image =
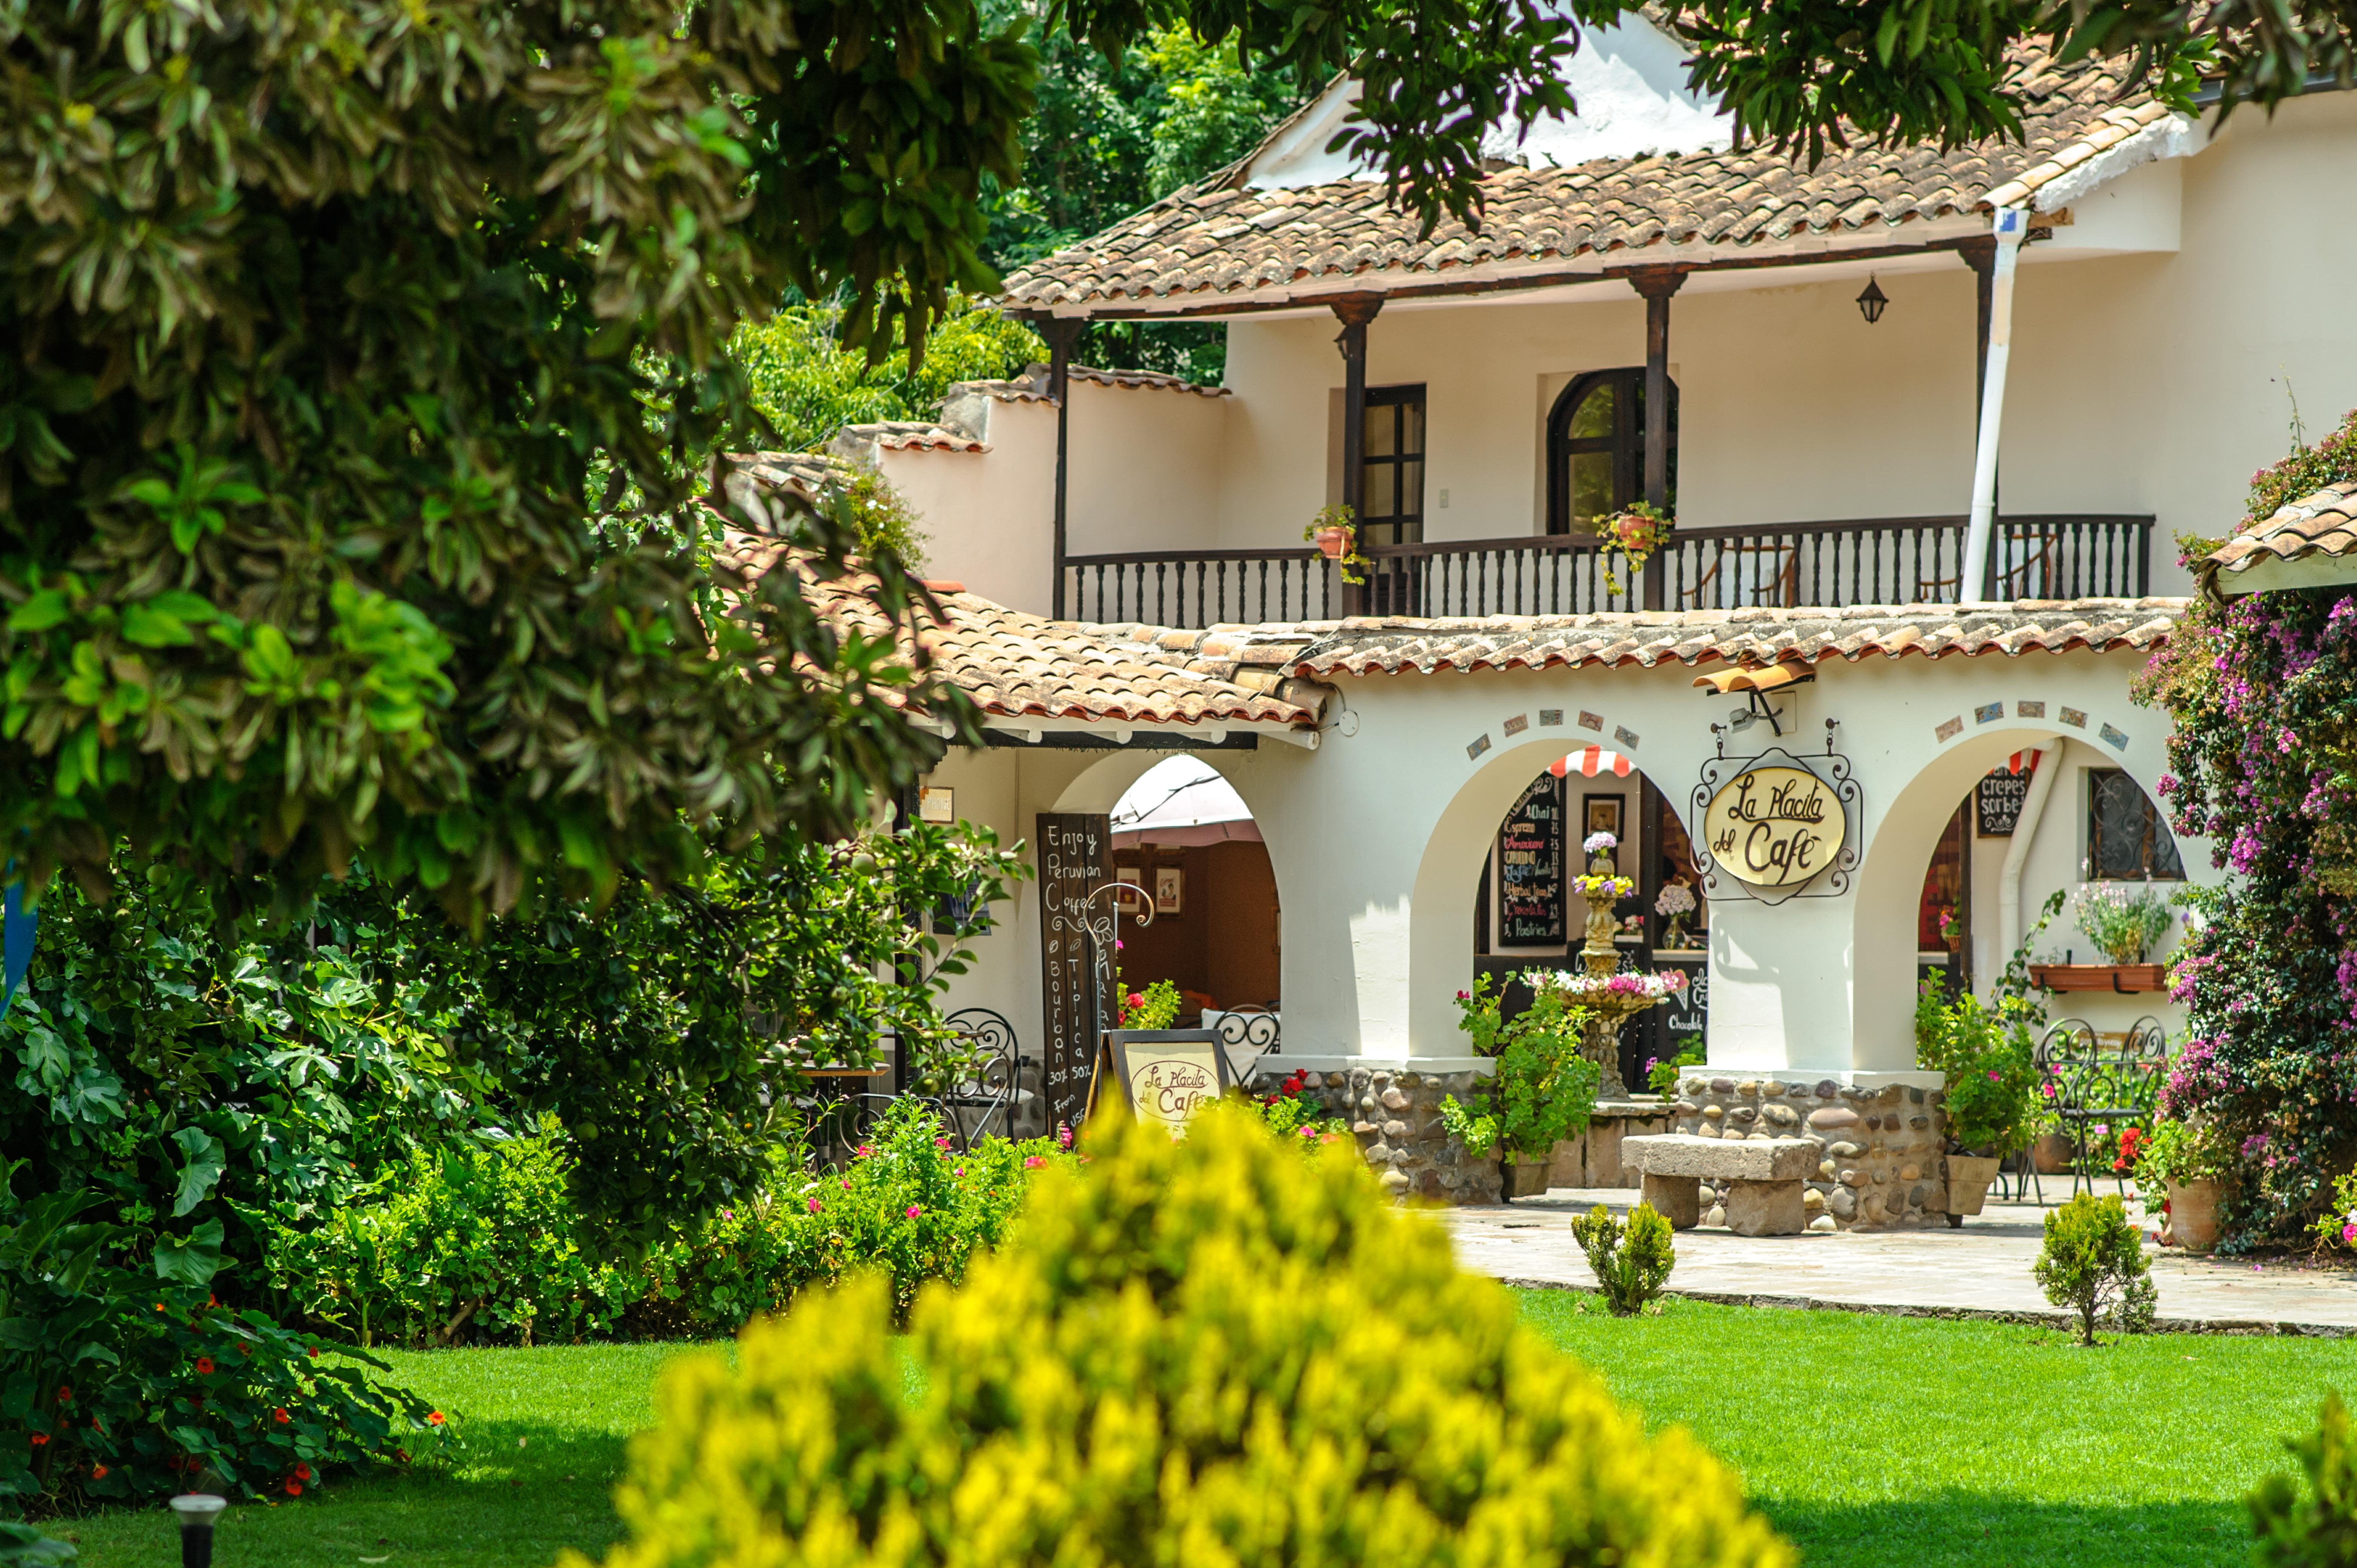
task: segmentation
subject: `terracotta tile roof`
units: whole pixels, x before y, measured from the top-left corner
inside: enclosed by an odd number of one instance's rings
[[[2026,138],[2019,144],[1987,141],[1944,153],[1931,145],[1834,154],[1813,170],[1760,149],[1596,160],[1564,168],[1506,169],[1484,177],[1485,229],[1479,235],[1450,220],[1421,237],[1415,218],[1391,209],[1380,180],[1343,181],[1295,189],[1243,190],[1229,180],[1184,189],[1096,236],[1016,272],[1004,285],[1007,304],[1036,308],[1201,295],[1200,305],[1256,291],[1376,292],[1447,281],[1471,269],[1595,272],[1649,260],[1637,252],[1666,244],[1756,254],[1856,232],[1863,244],[1893,242],[1903,225],[1972,214],[2034,196],[2143,132],[2172,124],[2168,110],[2143,93],[2115,103],[2122,81],[2115,59],[2058,65],[2043,54],[2024,50],[2016,59]]]
[[[2232,576],[2269,560],[2296,560],[2312,556],[2337,558],[2357,552],[2357,483],[2336,484],[2281,507],[2267,519],[2229,538],[2197,568],[2206,588],[2222,574]]]
[[[2190,601],[2180,598],[2031,601],[1965,610],[1950,605],[1596,614],[1573,617],[1439,620],[1355,620],[1293,628],[1308,641],[1286,666],[1294,674],[1319,677],[1517,668],[1654,666],[1673,660],[1690,666],[1712,660],[1749,665],[1918,654],[1932,658],[2093,650],[2149,650],[2166,638]],[[1260,628],[1263,639],[1275,639],[1284,628]]]
[[[730,455],[730,487],[742,505],[748,498],[744,487],[748,480],[754,487],[790,491],[806,500],[814,499],[826,483],[848,466],[845,459],[829,453],[816,453],[758,451]]]
[[[1036,717],[1148,725],[1258,725],[1294,728],[1316,726],[1324,691],[1285,673],[1282,664],[1306,639],[1289,634],[1275,647],[1265,647],[1253,627],[1175,632],[1140,625],[1102,625],[1049,621],[961,591],[937,594],[942,618],[925,628],[921,639],[937,671],[964,691],[992,718]],[[853,581],[809,585],[805,591],[825,616],[873,636],[885,634],[888,623]],[[791,551],[777,540],[731,531],[725,538],[724,557],[751,578],[779,568]]]
[[[1068,372],[1073,380],[1119,388],[1178,391],[1207,397],[1231,396],[1227,388],[1200,385],[1173,375],[1143,371],[1101,369],[1073,365]],[[1019,378],[965,381],[952,384],[945,403],[953,403],[963,392],[1002,402],[1049,402],[1049,367],[1034,362]]]
[[[891,421],[842,425],[828,441],[828,451],[840,456],[856,456],[861,447],[872,445],[882,448],[948,451],[980,454],[990,450],[988,444],[962,429],[933,422]]]

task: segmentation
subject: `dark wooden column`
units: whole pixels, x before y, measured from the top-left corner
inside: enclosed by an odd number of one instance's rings
[[[1342,440],[1342,502],[1350,510],[1356,540],[1364,541],[1364,423],[1366,383],[1366,328],[1378,313],[1383,303],[1381,295],[1355,295],[1336,299],[1330,306],[1342,328],[1336,340],[1344,362],[1345,382]],[[1363,585],[1343,584],[1343,610],[1346,615],[1363,614],[1367,596]]]
[[[1050,349],[1049,392],[1057,409],[1057,442],[1054,478],[1052,532],[1053,569],[1050,607],[1051,618],[1065,619],[1067,611],[1069,385],[1072,349],[1083,323],[1076,318],[1050,317],[1040,325]]]
[[[1643,485],[1646,503],[1665,512],[1669,510],[1668,479],[1670,391],[1668,371],[1670,299],[1683,285],[1686,274],[1681,269],[1666,267],[1639,269],[1629,275],[1632,286],[1646,299],[1647,310]],[[1665,561],[1658,552],[1644,568],[1643,607],[1647,609],[1663,608]]]

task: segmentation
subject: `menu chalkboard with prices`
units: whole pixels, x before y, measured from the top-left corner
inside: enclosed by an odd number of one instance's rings
[[[1102,813],[1039,813],[1038,822],[1043,972],[1044,1087],[1049,1133],[1060,1125],[1078,1126],[1083,1118],[1096,1046],[1095,988],[1089,946],[1083,932],[1084,901],[1113,876],[1110,817]]]
[[[1556,946],[1566,941],[1565,832],[1565,781],[1544,774],[1531,785],[1511,809],[1499,833],[1499,886],[1501,944],[1510,947]]]

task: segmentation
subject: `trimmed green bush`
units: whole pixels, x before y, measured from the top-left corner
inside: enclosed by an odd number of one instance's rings
[[[2349,1568],[2357,1563],[2357,1444],[2352,1444],[2348,1413],[2338,1391],[2326,1395],[2316,1434],[2286,1442],[2305,1470],[2309,1486],[2304,1492],[2288,1474],[2270,1476],[2247,1500],[2256,1541],[2255,1559],[2260,1568]]]
[[[2147,1332],[2153,1322],[2158,1297],[2143,1251],[2141,1229],[2128,1219],[2119,1196],[2083,1193],[2045,1217],[2045,1241],[2032,1272],[2051,1304],[2075,1312],[2074,1334],[2081,1346],[2094,1346],[2096,1324],[2107,1318],[2126,1332]]]
[[[1652,1205],[1641,1202],[1632,1208],[1625,1229],[1602,1204],[1573,1220],[1573,1232],[1615,1316],[1633,1316],[1656,1298],[1674,1265],[1673,1227]]]
[[[1392,1209],[1351,1148],[1332,1147],[1306,1161],[1256,1126],[1243,1107],[1208,1109],[1181,1143],[1134,1122],[1095,1130],[1086,1173],[1047,1172],[1009,1247],[974,1262],[962,1287],[927,1286],[899,1344],[885,1283],[857,1278],[745,1332],[735,1370],[711,1356],[676,1362],[657,1390],[658,1426],[637,1439],[618,1505],[630,1536],[606,1559],[615,1568],[712,1563],[942,1564],[1637,1564],[1787,1568],[1794,1554],[1742,1501],[1738,1478],[1677,1429],[1652,1438],[1596,1377],[1523,1328],[1505,1289],[1458,1271],[1437,1224]]]

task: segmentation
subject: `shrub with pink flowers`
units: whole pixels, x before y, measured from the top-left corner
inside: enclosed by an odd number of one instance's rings
[[[2140,680],[2138,696],[2170,714],[2169,769],[2156,788],[2178,833],[2209,838],[2214,864],[2236,874],[2227,886],[2188,895],[2200,918],[2177,953],[2171,993],[2189,1009],[2190,1042],[2172,1063],[2160,1100],[2164,1116],[2204,1119],[2240,1154],[2221,1211],[2222,1251],[2295,1242],[2334,1208],[2333,1183],[2357,1161],[2357,592],[2338,588],[2249,594],[2221,607],[2199,599]],[[2329,438],[2253,478],[2252,518],[2335,480],[2357,479],[2357,415]],[[2190,542],[2189,562],[2211,547]]]

